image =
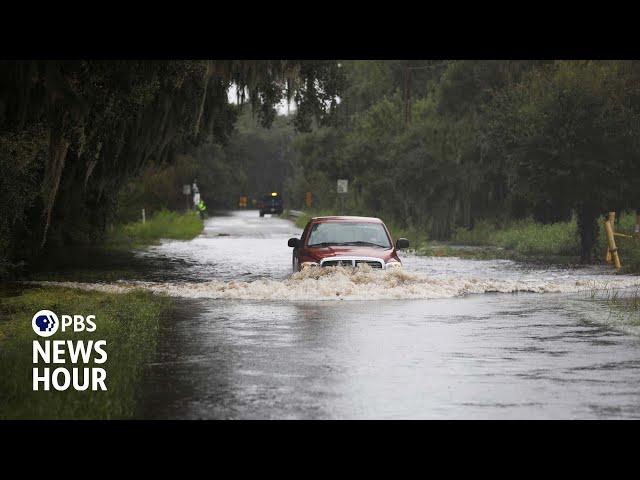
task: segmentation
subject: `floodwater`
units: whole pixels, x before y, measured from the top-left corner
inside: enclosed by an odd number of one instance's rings
[[[606,305],[593,299],[594,290],[606,288],[639,288],[640,277],[613,275],[608,267],[566,268],[526,265],[500,260],[483,261],[401,255],[405,268],[392,272],[335,269],[291,275],[291,253],[286,239],[301,232],[289,221],[267,216],[261,219],[254,210],[210,218],[202,235],[190,242],[169,241],[136,254],[164,267],[161,274],[150,275],[146,281],[87,285],[83,287],[117,291],[143,287],[179,299],[170,319],[162,323],[157,360],[148,366],[144,396],[139,415],[144,418],[336,419],[351,418],[502,419],[640,418],[640,337],[636,327],[612,317]]]

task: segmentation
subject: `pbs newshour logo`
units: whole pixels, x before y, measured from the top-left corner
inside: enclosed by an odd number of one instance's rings
[[[58,331],[75,333],[82,332],[94,333],[97,328],[95,321],[95,315],[61,315],[60,319],[53,311],[44,309],[37,312],[32,318],[32,327],[35,333],[44,339],[37,339],[33,341],[33,365],[56,365],[56,367],[46,367],[33,366],[33,391],[41,390],[48,391],[52,390],[63,391],[72,388],[78,391],[107,391],[106,381],[107,375],[105,368],[93,366],[97,364],[103,364],[107,361],[106,340],[74,340],[66,338],[62,340],[51,340],[47,338],[55,335]],[[70,368],[65,367],[67,363],[71,364]]]
[[[59,321],[57,315],[53,312],[49,310],[40,310],[33,316],[32,323],[32,327],[37,334],[42,337],[47,337],[51,336],[57,332],[59,327]]]

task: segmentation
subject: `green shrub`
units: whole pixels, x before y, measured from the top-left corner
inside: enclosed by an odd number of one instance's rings
[[[453,242],[465,245],[481,246],[488,245],[494,245],[493,238],[496,228],[485,221],[478,221],[473,229],[457,228],[454,233]]]
[[[579,242],[575,220],[545,225],[536,223],[531,219],[515,222],[502,229],[497,228],[485,222],[479,222],[473,230],[457,229],[454,235],[454,242],[469,245],[483,245],[494,246],[516,251],[521,254],[526,255],[573,256],[580,255]]]
[[[173,212],[166,210],[162,210],[155,214],[144,223],[140,221],[126,224],[117,227],[109,236],[108,242],[113,243],[152,243],[162,238],[184,240],[189,240],[197,236],[203,230],[203,222],[200,218],[197,212],[191,211],[184,213]]]

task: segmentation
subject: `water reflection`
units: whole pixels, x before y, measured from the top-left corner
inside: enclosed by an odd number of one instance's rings
[[[172,319],[171,327],[164,330],[164,362],[151,367],[155,385],[178,385],[170,390],[165,389],[144,416],[157,418],[640,418],[640,351],[637,338],[611,331],[577,313],[581,299],[551,299],[543,294],[513,297],[476,296],[453,300],[364,302],[322,304],[270,304],[230,301],[201,302],[198,314]]]

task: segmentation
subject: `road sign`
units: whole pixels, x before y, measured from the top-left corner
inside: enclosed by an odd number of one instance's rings
[[[189,184],[185,184],[184,186],[183,184],[183,188],[182,190],[184,195],[190,195],[191,193],[191,187]]]
[[[346,194],[348,191],[348,180],[346,179],[338,179],[337,182],[337,193],[341,193]]]

